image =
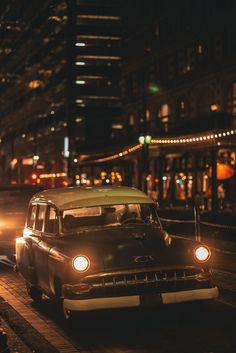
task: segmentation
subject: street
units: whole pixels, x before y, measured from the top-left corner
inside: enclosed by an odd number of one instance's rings
[[[1,0],[0,5],[0,100],[1,104],[0,131],[0,353],[236,353],[236,81],[236,1],[182,1],[62,0]]]
[[[217,284],[222,285],[220,298],[215,301],[202,303],[192,303],[160,307],[153,309],[129,309],[87,313],[77,317],[74,322],[70,323],[65,322],[59,309],[51,300],[45,298],[41,304],[35,304],[28,298],[23,281],[19,274],[14,273],[11,267],[1,265],[0,295],[1,299],[0,306],[1,315],[6,322],[28,348],[24,352],[34,351],[44,353],[52,352],[115,353],[129,353],[133,352],[140,353],[165,353],[169,352],[176,353],[192,352],[201,353],[228,353],[232,353],[236,351],[235,325],[236,321],[236,304],[235,291],[234,275],[230,276],[225,273],[213,273]]]

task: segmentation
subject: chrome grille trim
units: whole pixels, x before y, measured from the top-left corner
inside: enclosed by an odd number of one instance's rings
[[[195,269],[190,270],[190,269],[175,270],[149,271],[134,273],[130,272],[125,274],[119,273],[108,275],[107,274],[103,276],[99,275],[98,276],[92,275],[82,280],[90,284],[95,288],[112,288],[131,287],[141,285],[155,284],[185,281],[195,281],[198,275],[203,272],[201,269]]]

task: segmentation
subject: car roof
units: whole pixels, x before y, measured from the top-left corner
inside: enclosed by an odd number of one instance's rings
[[[75,208],[80,207],[84,207],[104,205],[120,204],[145,203],[154,203],[154,201],[148,197],[145,193],[137,189],[129,187],[111,186],[96,186],[92,187],[75,187],[61,188],[45,190],[34,195],[30,202],[46,202],[51,203],[61,210]]]

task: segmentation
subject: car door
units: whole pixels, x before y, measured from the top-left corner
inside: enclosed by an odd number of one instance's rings
[[[37,244],[36,242],[34,251],[37,282],[38,286],[43,289],[46,293],[50,294],[50,287],[49,283],[50,275],[49,271],[50,271],[48,264],[49,264],[49,253],[51,248],[57,244],[58,222],[55,208],[46,204],[40,204],[36,217],[35,228],[40,234],[40,240]]]
[[[30,204],[29,206],[26,224],[24,231],[23,237],[18,238],[16,241],[16,263],[19,270],[25,279],[29,282],[34,284],[34,276],[30,270],[34,268],[34,261],[33,246],[34,242],[38,242],[38,237],[34,233],[34,227],[37,211],[37,204]]]

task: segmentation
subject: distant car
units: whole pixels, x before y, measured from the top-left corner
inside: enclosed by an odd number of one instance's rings
[[[111,187],[91,187],[83,188],[75,187],[47,190],[35,195],[31,200],[26,224],[23,235],[16,240],[16,264],[17,268],[25,279],[29,295],[35,300],[41,300],[42,293],[58,299],[62,298],[65,318],[69,318],[74,312],[101,309],[131,307],[150,305],[176,303],[197,300],[212,299],[218,296],[218,288],[213,285],[210,270],[210,249],[201,243],[182,238],[172,237],[164,231],[157,214],[157,205],[144,193],[134,188],[109,186]]]
[[[0,255],[11,255],[15,254],[15,242],[16,238],[21,234],[25,224],[26,215],[29,202],[33,195],[43,189],[42,187],[34,185],[25,185],[12,184],[8,185],[0,185]]]

